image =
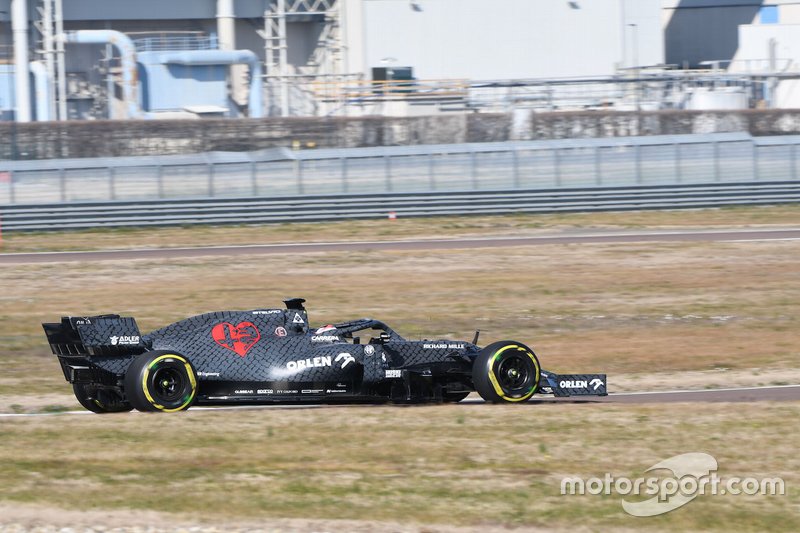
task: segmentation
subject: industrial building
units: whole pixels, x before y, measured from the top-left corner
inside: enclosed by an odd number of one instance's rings
[[[0,120],[35,120],[368,115],[408,115],[453,112],[508,111],[514,109],[619,109],[800,107],[796,85],[800,72],[800,2],[785,0],[493,0],[137,0],[0,0]]]

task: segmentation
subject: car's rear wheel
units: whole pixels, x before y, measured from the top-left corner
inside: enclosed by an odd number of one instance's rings
[[[73,390],[76,398],[83,407],[92,412],[100,414],[119,412],[126,412],[133,409],[130,403],[123,401],[116,392],[99,389],[89,384],[81,383],[73,383]]]
[[[197,383],[196,372],[188,359],[181,355],[167,351],[151,351],[140,355],[134,360],[126,373],[124,382],[126,396],[131,405],[140,411],[150,411],[173,412],[187,409],[194,401],[197,391]]]
[[[476,390],[485,401],[494,403],[507,402],[524,402],[531,398],[538,388],[540,377],[540,366],[537,358],[533,351],[523,344],[511,341],[502,341],[491,344],[482,350],[473,363],[473,382]]]

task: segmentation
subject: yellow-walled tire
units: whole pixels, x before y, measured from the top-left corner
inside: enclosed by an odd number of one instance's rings
[[[529,400],[538,389],[541,375],[541,368],[534,352],[524,344],[512,341],[501,341],[486,346],[474,360],[472,373],[474,386],[476,390],[485,401],[493,403],[520,403]]]
[[[134,360],[126,373],[124,381],[125,392],[128,402],[139,411],[174,412],[187,409],[193,402],[196,396],[198,387],[196,373],[189,360],[182,355],[167,351],[151,351],[140,355]]]

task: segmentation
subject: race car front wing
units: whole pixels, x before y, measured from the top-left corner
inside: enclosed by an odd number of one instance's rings
[[[540,393],[548,394],[552,394],[557,397],[578,396],[607,396],[607,383],[606,374],[556,374],[549,372],[541,371]]]

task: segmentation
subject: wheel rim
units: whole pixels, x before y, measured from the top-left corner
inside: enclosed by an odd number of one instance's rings
[[[524,394],[530,391],[536,369],[532,367],[531,361],[528,355],[517,352],[509,355],[498,362],[495,374],[497,377],[497,381],[505,392],[511,396],[515,396],[519,394]]]
[[[514,401],[523,399],[530,396],[534,392],[538,378],[538,367],[527,350],[517,346],[510,346],[495,354],[495,358],[492,370],[492,374],[498,394],[508,400]]]
[[[196,382],[191,375],[193,371],[187,362],[177,356],[165,355],[154,361],[149,367],[143,383],[148,401],[156,408],[163,411],[170,412],[182,409],[188,406],[194,397]]]
[[[499,384],[506,390],[513,391],[524,387],[529,380],[531,373],[528,366],[523,358],[515,354],[503,360],[499,363],[497,372]]]
[[[154,398],[160,402],[169,404],[180,399],[183,395],[187,381],[181,371],[174,367],[158,368],[153,374],[152,378]]]

